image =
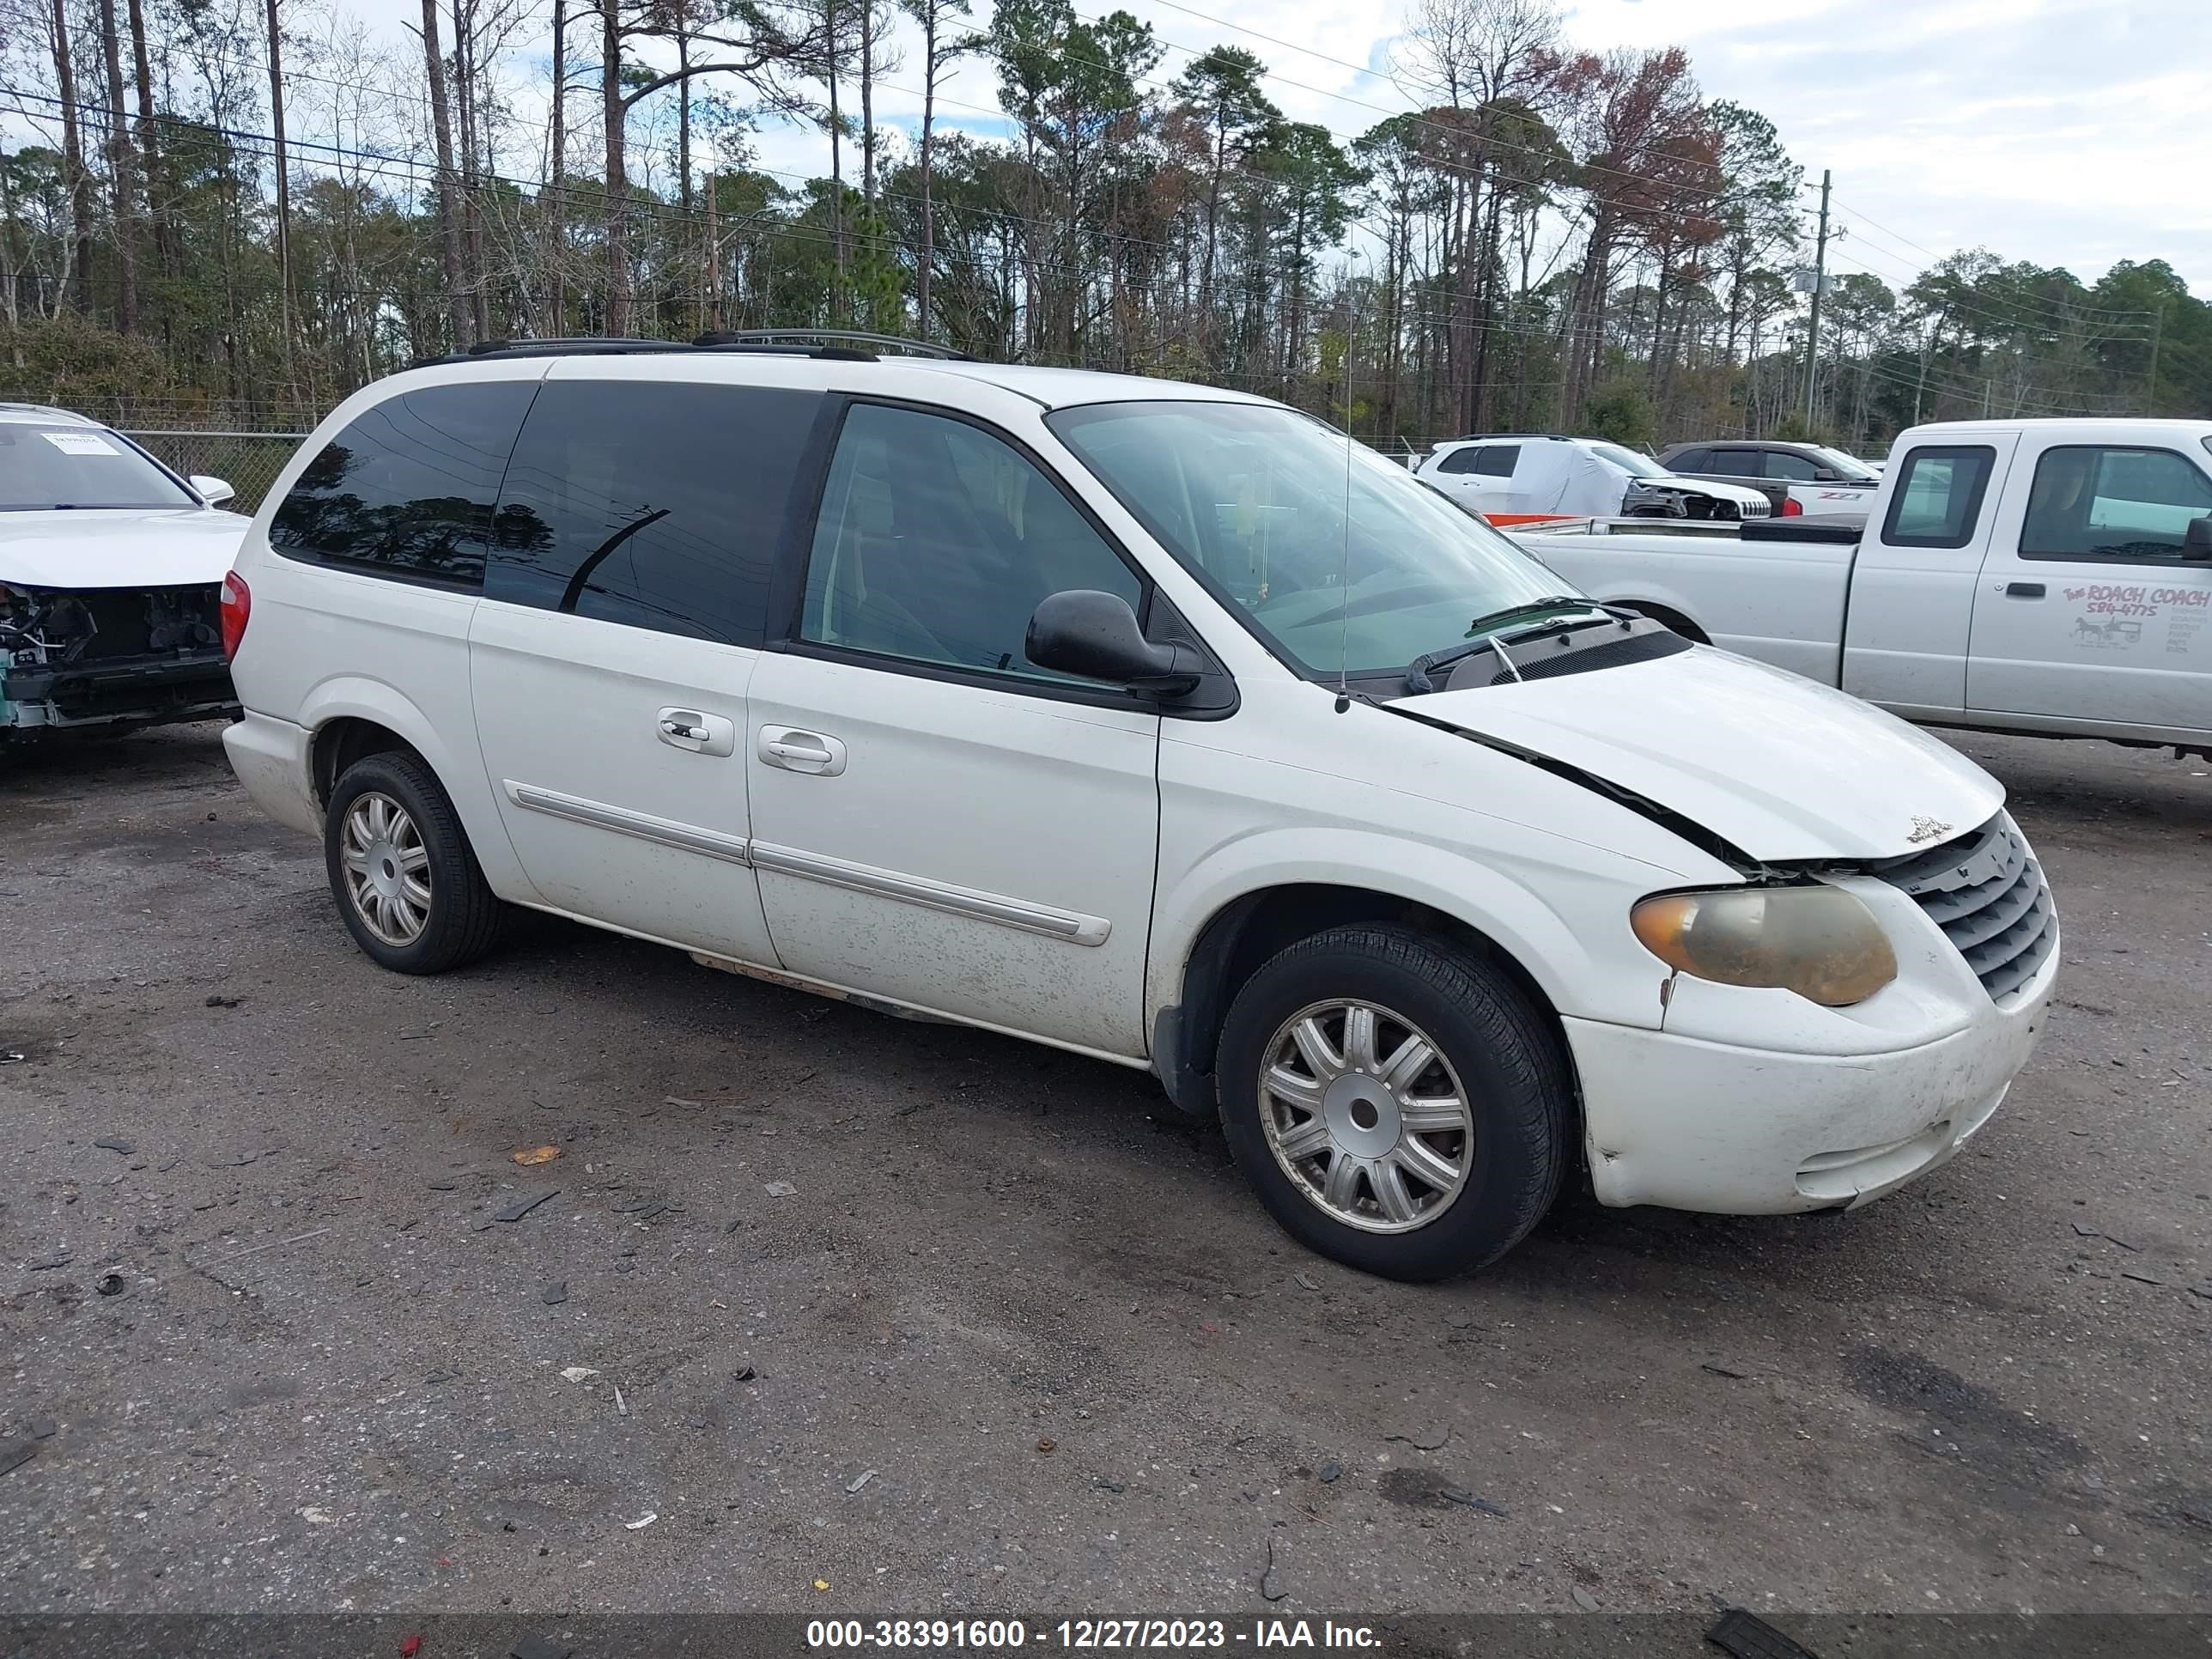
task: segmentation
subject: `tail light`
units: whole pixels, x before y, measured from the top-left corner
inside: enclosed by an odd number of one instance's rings
[[[1779,510],[1779,516],[1802,516],[1803,513],[1803,506],[1793,496],[1785,495],[1782,501]]]
[[[234,660],[250,618],[251,596],[248,584],[234,570],[225,575],[222,586],[219,608],[219,620],[223,648],[227,659]]]

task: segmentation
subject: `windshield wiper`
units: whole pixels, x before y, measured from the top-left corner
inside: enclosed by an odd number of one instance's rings
[[[1430,672],[1496,647],[1501,638],[1525,636],[1521,629],[1508,636],[1492,631],[1518,617],[1564,608],[1601,611],[1601,616],[1581,619],[1559,618],[1540,625],[1545,632],[1601,624],[1608,621],[1627,621],[1633,614],[1578,596],[1552,596],[1505,608],[1478,617],[1468,627],[1469,638],[1463,643],[1417,657],[1406,670],[1405,688],[1410,694],[1433,691]],[[1513,669],[1511,659],[1499,655],[1509,669]]]

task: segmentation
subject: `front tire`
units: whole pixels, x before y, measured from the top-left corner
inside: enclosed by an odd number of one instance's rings
[[[332,790],[325,817],[326,867],[332,892],[347,927],[363,952],[386,969],[414,975],[438,974],[463,966],[484,955],[496,942],[504,908],[486,882],[449,798],[426,763],[405,751],[385,751],[369,755],[346,769]]]
[[[1554,1201],[1568,1164],[1572,1085],[1551,1024],[1505,974],[1473,951],[1408,927],[1364,925],[1330,929],[1291,945],[1263,965],[1239,991],[1223,1028],[1217,1063],[1223,1126],[1237,1162],[1276,1220],[1308,1248],[1361,1270],[1401,1280],[1427,1281],[1472,1271],[1496,1260],[1528,1232]]]

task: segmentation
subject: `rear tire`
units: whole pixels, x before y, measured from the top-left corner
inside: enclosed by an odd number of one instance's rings
[[[1378,925],[1332,928],[1290,946],[1262,966],[1241,988],[1224,1024],[1216,1065],[1223,1126],[1235,1158],[1277,1221],[1309,1249],[1385,1278],[1423,1282],[1473,1271],[1498,1258],[1530,1231],[1554,1201],[1568,1164],[1573,1091],[1562,1049],[1548,1019],[1508,975],[1474,951],[1413,928]]]
[[[504,917],[504,907],[486,883],[451,800],[426,763],[410,753],[392,750],[368,755],[346,769],[332,790],[325,817],[326,870],[341,916],[362,951],[384,968],[416,975],[446,972],[478,959],[495,945]]]

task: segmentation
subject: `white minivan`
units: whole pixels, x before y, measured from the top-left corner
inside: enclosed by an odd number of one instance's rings
[[[480,957],[514,904],[683,948],[713,966],[1030,1038],[1153,1073],[1182,1109],[1218,1115],[1241,1165],[1278,1221],[1310,1247],[1376,1273],[1425,1279],[1480,1266],[1511,1247],[1579,1176],[1604,1203],[1768,1213],[1856,1206],[1946,1162],[1988,1120],[2029,1055],[2052,990],[2058,932],[2047,886],[1990,777],[1936,741],[1852,699],[1592,603],[1486,526],[1316,421],[1268,400],[1176,382],[802,345],[553,342],[501,347],[391,377],[349,398],[303,447],[256,517],[224,599],[242,718],[226,736],[235,771],[264,811],[324,840],[337,908],[362,951],[391,969],[436,973]]]

